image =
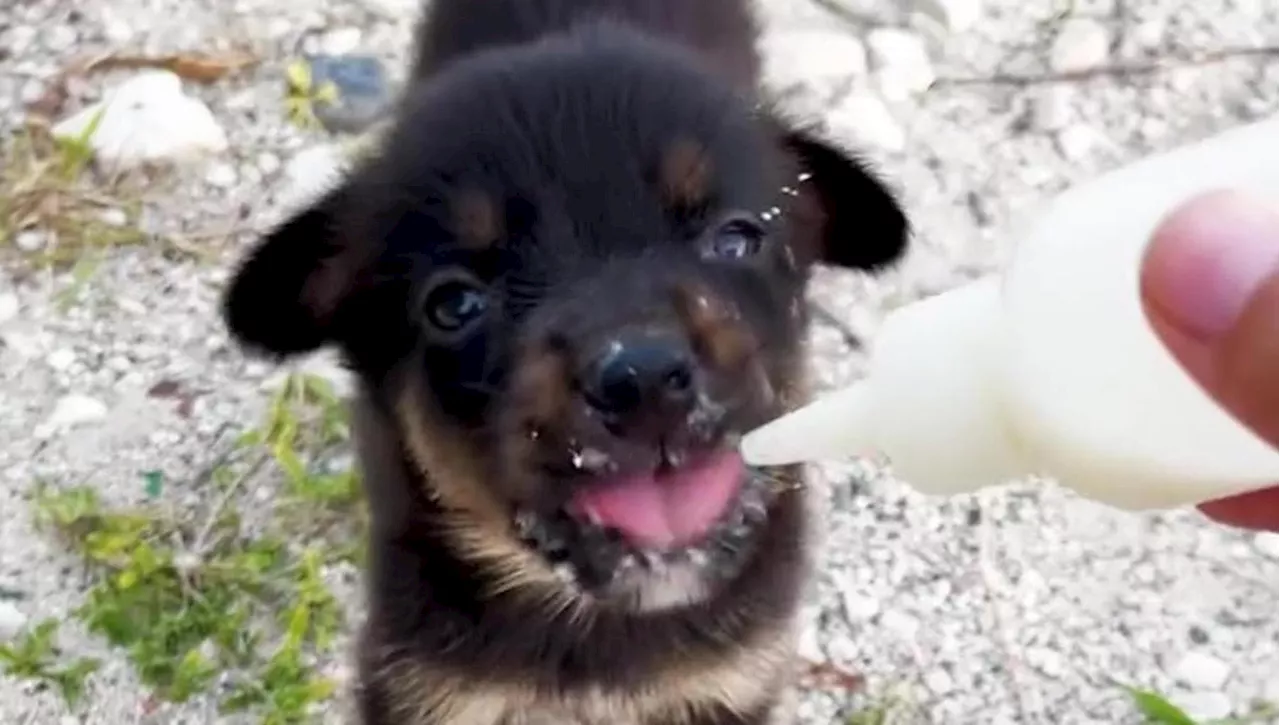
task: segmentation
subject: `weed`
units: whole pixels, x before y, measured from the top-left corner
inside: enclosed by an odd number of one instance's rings
[[[79,263],[89,252],[142,243],[146,238],[135,222],[139,211],[139,203],[126,201],[121,195],[117,184],[110,184],[104,189],[94,189],[86,178],[93,151],[89,142],[101,118],[98,114],[78,137],[67,139],[54,137],[47,125],[33,121],[9,139],[0,151],[0,250],[12,251],[21,234],[29,231],[44,235],[39,249],[17,250],[39,264],[51,264],[62,267]],[[123,219],[110,220],[109,213],[123,212]]]
[[[1241,717],[1200,722],[1156,692],[1132,687],[1123,687],[1144,719],[1145,725],[1252,725],[1275,721],[1278,712],[1275,703],[1255,702],[1249,712]]]
[[[287,93],[285,101],[287,119],[304,129],[316,129],[322,126],[315,114],[314,107],[316,103],[332,103],[337,100],[339,93],[337,86],[330,82],[315,84],[310,64],[305,60],[295,60],[286,68],[286,77]]]
[[[84,695],[86,678],[98,669],[100,661],[90,658],[78,658],[66,664],[59,662],[59,653],[54,641],[59,625],[55,619],[45,619],[25,632],[13,645],[0,644],[0,667],[5,674],[17,678],[34,680],[43,686],[55,688],[70,706],[78,705]]]
[[[325,381],[308,375],[290,375],[273,399],[263,426],[240,435],[229,453],[207,475],[217,495],[195,510],[176,510],[165,501],[157,472],[144,473],[147,502],[131,508],[107,510],[91,488],[36,489],[37,523],[55,531],[98,577],[76,616],[91,630],[124,651],[143,682],[161,699],[179,702],[216,691],[224,712],[250,711],[264,723],[278,725],[307,722],[311,712],[333,694],[334,685],[315,671],[314,662],[329,652],[344,623],[340,607],[322,578],[323,566],[337,559],[357,557],[349,548],[337,548],[330,540],[360,540],[363,518],[356,473],[337,469],[338,452],[350,436],[340,403]],[[265,468],[278,474],[280,493],[274,515],[254,527],[243,521],[235,504],[239,492]],[[300,522],[308,524],[302,533],[294,526]]]

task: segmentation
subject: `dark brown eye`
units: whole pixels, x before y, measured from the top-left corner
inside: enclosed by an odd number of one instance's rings
[[[753,220],[738,216],[721,224],[707,240],[703,254],[709,258],[733,261],[755,256],[763,248],[766,234],[762,226]]]
[[[423,299],[423,313],[426,323],[440,333],[449,334],[456,334],[463,331],[486,314],[490,305],[490,296],[487,290],[475,282],[466,279],[450,278],[437,283],[428,290]]]

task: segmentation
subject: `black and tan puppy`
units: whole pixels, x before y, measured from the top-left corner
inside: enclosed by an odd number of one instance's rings
[[[361,648],[359,706],[368,725],[720,725],[773,722],[791,673],[792,627],[807,571],[806,504],[797,470],[746,470],[734,449],[737,436],[804,400],[805,284],[815,262],[873,271],[899,258],[906,240],[906,220],[890,194],[851,156],[774,116],[756,100],[755,27],[745,0],[435,0],[421,32],[414,76],[383,147],[322,200],[280,225],[242,264],[224,302],[229,327],[244,344],[281,357],[336,344],[363,383],[355,419],[372,518],[368,621]]]

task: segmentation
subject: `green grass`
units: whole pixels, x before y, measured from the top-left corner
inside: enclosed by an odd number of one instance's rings
[[[80,263],[91,253],[146,242],[146,236],[137,225],[140,203],[125,193],[120,183],[93,178],[90,167],[93,154],[90,142],[101,116],[97,116],[79,137],[69,139],[55,138],[46,125],[33,121],[3,142],[0,148],[0,250],[5,256],[24,258],[37,264],[66,267]],[[20,235],[29,231],[43,234],[47,243],[38,250],[21,250],[14,244]],[[108,209],[124,212],[123,225],[104,218]]]
[[[364,512],[354,472],[328,470],[327,459],[346,448],[350,436],[340,404],[325,380],[295,374],[274,397],[263,425],[243,433],[207,474],[208,499],[196,508],[181,508],[166,500],[164,480],[157,471],[144,472],[142,485],[147,501],[132,507],[108,509],[88,485],[62,489],[38,486],[35,500],[38,523],[56,536],[87,565],[94,578],[92,588],[73,616],[124,654],[142,681],[158,699],[175,702],[216,693],[223,712],[247,712],[266,725],[305,723],[333,696],[336,686],[317,671],[315,663],[332,653],[335,639],[345,626],[340,607],[321,576],[324,566],[342,560],[360,563]],[[52,663],[41,640],[15,660],[23,666],[6,667],[10,674],[59,682],[70,677]],[[273,511],[258,521],[247,521],[236,504],[249,483],[266,481],[275,487]]]
[[[1240,717],[1206,721],[1197,721],[1160,694],[1150,690],[1131,687],[1124,687],[1146,725],[1261,725],[1265,723],[1274,723],[1280,713],[1274,703],[1257,702],[1252,705],[1248,713]]]
[[[100,662],[91,658],[76,658],[64,663],[55,642],[59,623],[54,619],[46,619],[35,625],[10,644],[0,643],[0,670],[12,677],[35,681],[42,687],[52,687],[72,706],[78,705],[82,700],[85,690],[87,677],[98,669]]]

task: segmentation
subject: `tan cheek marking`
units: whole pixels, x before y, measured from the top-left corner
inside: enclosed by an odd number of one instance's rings
[[[521,357],[514,374],[513,388],[522,411],[533,423],[558,419],[566,413],[570,400],[568,363],[562,355],[548,350],[534,350]]]
[[[683,138],[670,144],[664,154],[662,160],[660,180],[664,197],[670,205],[680,208],[695,207],[703,203],[709,195],[712,181],[712,167],[710,159],[702,145],[691,139]]]
[[[743,325],[729,305],[715,297],[698,284],[684,284],[677,289],[677,307],[695,345],[713,366],[723,370],[733,370],[748,362],[758,345],[753,333]]]
[[[502,219],[494,200],[484,192],[474,189],[466,189],[456,194],[452,202],[451,210],[453,215],[454,232],[458,242],[467,249],[481,250],[491,247],[500,239],[504,231]]]

